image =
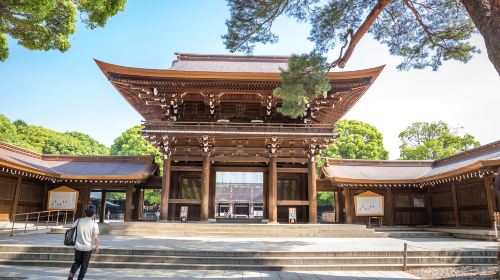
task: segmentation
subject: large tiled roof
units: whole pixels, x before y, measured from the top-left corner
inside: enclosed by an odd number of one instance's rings
[[[328,166],[323,167],[322,171],[325,176],[339,182],[344,181],[411,181],[416,182],[437,179],[477,170],[483,167],[495,167],[500,166],[500,141],[498,141],[487,145],[436,161],[416,161],[394,160],[369,160],[327,159]]]
[[[175,60],[169,70],[188,71],[224,72],[242,72],[265,73],[280,73],[280,68],[286,69],[287,67],[289,56],[246,56],[224,55],[212,55],[190,54],[185,54],[177,53],[177,60]]]
[[[151,175],[155,170],[154,158],[151,156],[78,156],[41,154],[33,152],[0,141],[0,167],[5,167],[26,172],[42,175],[57,179],[105,179],[140,180],[145,179]]]

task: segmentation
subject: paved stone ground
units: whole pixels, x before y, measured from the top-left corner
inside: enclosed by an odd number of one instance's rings
[[[169,280],[178,279],[186,280],[193,279],[208,279],[212,280],[221,279],[227,279],[236,280],[240,279],[251,280],[324,280],[362,280],[377,279],[392,280],[421,279],[417,277],[400,271],[337,271],[295,272],[269,272],[247,271],[209,271],[201,270],[197,271],[175,270],[156,270],[134,269],[107,269],[89,268],[85,279],[127,280],[134,279],[165,279]],[[38,279],[52,280],[59,279],[66,279],[69,268],[28,267],[27,267],[0,266],[0,280],[5,279]]]
[[[268,238],[223,238],[201,237],[153,237],[123,236],[101,235],[100,240],[101,248],[147,249],[213,251],[318,251],[403,251],[403,243],[407,242],[410,250],[498,250],[499,242],[469,240],[453,238],[410,238],[406,239],[392,238]],[[13,244],[35,246],[63,246],[63,234],[47,234],[43,233],[19,234],[12,237],[5,234],[0,236],[0,245]]]

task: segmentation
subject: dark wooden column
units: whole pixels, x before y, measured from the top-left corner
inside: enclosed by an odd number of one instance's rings
[[[430,187],[427,187],[427,191],[425,197],[426,198],[425,203],[427,214],[428,220],[428,224],[429,226],[433,226],[432,211],[432,200],[431,195],[432,197],[432,192]]]
[[[125,211],[124,220],[125,222],[129,222],[133,219],[131,219],[132,215],[132,202],[133,190],[134,186],[133,185],[129,185],[127,188],[125,204]]]
[[[10,216],[12,222],[14,219],[14,215],[17,213],[17,209],[20,195],[22,179],[21,177],[18,177],[17,180],[13,198],[12,202]]]
[[[101,201],[100,210],[99,221],[100,223],[104,223],[104,219],[106,214],[106,191],[103,190],[101,194]]]
[[[451,185],[452,195],[454,214],[455,222],[455,226],[458,227],[460,226],[459,213],[458,202],[456,190],[456,186],[455,182],[452,182]]]
[[[393,192],[391,187],[387,187],[386,189],[387,195],[387,202],[388,206],[387,213],[387,220],[386,222],[388,226],[393,226],[394,224],[394,205]]]
[[[81,195],[82,208],[80,210],[80,217],[84,217],[85,215],[84,209],[85,209],[90,202],[90,198],[91,186],[83,186],[79,195]],[[75,219],[77,218],[79,217],[75,217]]]
[[[496,212],[496,207],[495,198],[493,190],[493,177],[489,176],[485,176],[484,178],[484,182],[486,198],[488,207],[488,213],[490,222],[490,226],[494,226],[494,212]]]
[[[352,224],[353,220],[352,222],[351,199],[351,192],[349,188],[345,186],[344,191],[345,189],[344,197],[345,215],[345,223],[350,224]]]
[[[170,155],[165,155],[164,158],[163,173],[161,189],[161,196],[160,213],[160,217],[162,221],[167,221],[168,219],[168,214],[169,198],[170,188],[171,166],[171,159]]]
[[[338,191],[334,192],[335,206],[335,220],[337,223],[340,222],[340,218],[341,216],[340,214],[342,210],[341,211],[340,198],[341,191],[339,188]]]
[[[143,219],[144,209],[144,189],[138,189],[137,192],[137,202],[136,206],[137,220],[141,220]]]
[[[316,198],[317,194],[316,189],[316,162],[314,158],[311,158],[309,162],[308,175],[308,188],[309,210],[309,223],[313,224],[317,223],[317,203]]]
[[[47,204],[48,196],[49,184],[50,183],[46,182],[44,184],[43,194],[42,207],[42,211],[48,210],[47,209]]]
[[[210,165],[211,165],[209,153],[207,152],[208,153],[203,153],[202,176],[201,174],[201,199],[200,216],[200,220],[202,221],[206,221],[208,220],[209,210],[209,197],[210,189],[209,191],[210,181]]]
[[[275,155],[274,154],[270,156],[269,168],[269,172],[268,176],[269,180],[268,188],[269,194],[268,203],[269,209],[268,207],[269,222],[272,223],[276,223],[277,221],[277,160]]]

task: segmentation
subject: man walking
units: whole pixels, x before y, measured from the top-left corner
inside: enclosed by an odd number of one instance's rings
[[[75,251],[75,255],[74,262],[69,273],[68,280],[72,280],[77,270],[80,269],[78,280],[84,279],[92,252],[93,246],[95,246],[95,253],[99,254],[99,240],[98,236],[99,232],[98,226],[94,219],[96,211],[96,207],[93,205],[88,205],[84,210],[86,217],[75,221],[72,227],[77,227],[77,235],[74,247]]]

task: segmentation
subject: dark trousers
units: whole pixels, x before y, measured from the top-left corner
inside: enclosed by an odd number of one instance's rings
[[[84,277],[88,268],[89,262],[92,252],[93,251],[80,251],[75,249],[75,255],[74,262],[72,266],[70,271],[71,275],[75,275],[76,271],[80,268],[80,272],[78,276],[78,280],[80,280],[84,279]]]

